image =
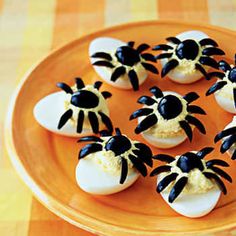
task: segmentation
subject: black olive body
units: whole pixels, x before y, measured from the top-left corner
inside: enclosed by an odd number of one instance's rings
[[[196,168],[202,171],[204,168],[203,163],[202,165],[202,160],[197,156],[195,155],[197,154],[191,153],[190,152],[185,155],[183,155],[179,158],[177,162],[177,166],[180,168],[183,173],[188,173],[192,170]]]
[[[187,40],[185,40],[178,45],[176,49],[176,54],[180,60],[181,59],[195,60],[199,53],[199,47],[197,43],[193,40],[189,39]]]
[[[105,148],[108,152],[110,150],[114,152],[116,156],[117,156],[124,153],[130,149],[131,148],[131,144],[130,140],[126,137],[122,135],[118,135],[120,136],[114,136],[110,138],[107,142],[105,146]]]
[[[179,98],[173,95],[168,95],[164,97],[163,97],[158,104],[158,108],[157,108],[159,113],[160,113],[163,118],[169,120],[177,117],[182,111],[183,107],[181,102]]]
[[[122,46],[118,48],[117,49],[115,55],[116,56],[118,61],[123,64],[129,66],[133,66],[139,62],[140,62],[140,57],[138,51],[128,46]]]
[[[231,69],[229,73],[229,80],[234,83],[236,83],[236,67],[235,67]]]
[[[71,100],[71,104],[72,104],[77,107],[90,109],[93,108],[97,107],[99,103],[99,98],[92,92],[85,90],[80,90],[72,95]]]

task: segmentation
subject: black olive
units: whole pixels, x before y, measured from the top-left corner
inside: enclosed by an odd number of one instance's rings
[[[183,59],[194,60],[198,55],[199,51],[199,47],[197,43],[193,40],[190,39],[186,40],[185,40],[178,45],[176,51],[176,55],[177,55],[179,59]]]
[[[92,92],[85,90],[80,90],[72,95],[71,100],[71,104],[72,104],[77,107],[84,108],[94,108],[98,106],[99,102],[99,98]]]
[[[173,95],[168,95],[164,97],[160,100],[160,101],[158,105],[158,110],[162,117],[167,120],[172,119],[178,116],[182,111],[183,107],[181,102],[179,98]]]
[[[235,67],[232,69],[231,70],[229,74],[229,79],[231,82],[235,82],[236,84],[236,67]]]
[[[114,152],[116,156],[117,156],[124,153],[130,149],[131,148],[131,144],[130,140],[126,137],[122,135],[118,135],[120,136],[114,136],[110,138],[107,142],[105,146],[105,148],[108,152],[110,150]]]
[[[140,62],[140,57],[138,51],[128,46],[122,46],[118,48],[117,49],[115,55],[116,56],[118,61],[123,64],[129,66],[133,66],[139,62]]]

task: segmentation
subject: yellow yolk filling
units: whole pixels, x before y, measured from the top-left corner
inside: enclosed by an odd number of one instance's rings
[[[175,68],[176,71],[182,73],[186,75],[190,75],[196,73],[197,71],[195,67],[195,61],[184,59],[183,60],[179,60],[179,64],[178,67]]]
[[[153,108],[156,112],[155,113],[156,117],[157,115],[158,123],[156,124],[146,131],[145,132],[158,138],[164,138],[175,137],[180,135],[184,135],[185,133],[179,124],[179,121],[184,120],[185,120],[186,115],[188,115],[187,106],[187,101],[180,96],[178,96],[183,106],[182,111],[177,117],[169,120],[164,119],[156,109],[157,104],[152,105],[154,106],[149,106],[149,108]],[[161,99],[157,99],[158,103],[160,100]]]
[[[199,59],[202,55],[201,51],[199,49],[199,53],[195,59],[196,60],[180,59],[178,58],[174,52],[172,56],[170,59],[167,59],[167,62],[173,59],[176,59],[179,63],[179,64],[174,70],[177,72],[181,73],[185,75],[190,75],[196,73],[201,73],[195,68],[195,64],[198,63]],[[175,49],[172,49],[167,51],[168,53],[171,52],[176,49],[177,46],[173,44],[169,44]],[[207,70],[208,67],[203,65],[201,66]],[[201,47],[200,44],[199,47]]]
[[[232,83],[228,78],[229,71],[227,71],[224,78],[221,80],[217,80],[220,81],[225,81],[228,83],[225,86],[215,93],[217,94],[218,94],[218,95],[231,100],[232,101],[234,100],[233,93],[233,89],[236,88],[236,83]],[[232,69],[234,66],[235,65],[231,65]]]
[[[112,151],[108,151],[102,150],[104,151],[98,151],[100,152],[90,154],[87,158],[89,158],[95,162],[97,165],[98,163],[99,168],[102,168],[103,171],[110,173],[114,175],[120,175],[121,171],[121,160],[118,155],[117,158]],[[133,168],[133,165],[129,159],[127,159],[128,167],[129,170]]]
[[[102,111],[104,114],[109,115],[109,110],[106,101],[100,92],[91,85],[88,85],[83,88],[85,89],[92,92],[97,95],[99,99],[99,103],[97,107],[89,109],[84,109],[84,113],[85,117],[84,121],[83,128],[88,128],[90,127],[90,123],[88,119],[88,112],[90,111],[95,112]],[[78,113],[80,109],[81,108],[79,108],[75,106],[70,103],[71,97],[71,95],[70,94],[66,94],[66,98],[64,102],[65,111],[69,109],[72,109],[73,113],[73,115],[70,121],[73,126],[75,126],[77,125]],[[104,126],[104,125],[101,121],[101,119],[99,115],[97,116],[98,118],[99,124]],[[73,86],[72,89],[74,92],[77,91],[76,86]]]
[[[107,69],[112,71],[112,74],[116,68],[122,66],[126,68],[126,72],[127,72],[132,69],[134,69],[137,74],[138,78],[142,78],[145,77],[147,73],[145,69],[142,65],[141,62],[145,62],[145,60],[140,57],[140,62],[131,67],[131,66],[124,65],[120,63],[117,59],[115,55],[115,52],[110,52],[110,54],[112,58],[112,64],[116,67],[112,68],[107,68]],[[129,81],[129,77],[128,77],[127,73],[122,76],[118,78],[124,80]]]
[[[111,150],[107,151],[103,149],[104,150],[94,153],[90,154],[85,158],[88,158],[92,160],[104,171],[114,175],[120,175],[121,173],[121,159],[119,156],[115,156],[114,152],[110,151]],[[135,156],[132,151],[133,150],[137,150],[137,148],[133,145],[138,142],[132,140],[132,144],[131,149],[122,154],[122,157],[126,159],[127,161],[128,167],[128,171],[135,171],[135,170],[131,161],[129,160],[128,155],[131,154]],[[107,140],[111,137],[103,137],[103,139]],[[106,143],[101,144],[104,146],[105,144]]]
[[[236,126],[236,115],[235,115],[232,120],[225,128],[226,129],[231,128]],[[234,151],[236,148],[236,143],[235,143],[231,146],[230,150]],[[228,136],[224,138],[223,137],[223,141],[225,138],[228,138]]]
[[[176,180],[171,183],[163,192],[170,192],[171,189],[174,185],[180,178],[185,176],[188,177],[188,181],[182,192],[183,193],[190,194],[205,193],[214,188],[217,188],[216,184],[211,180],[205,177],[202,172],[198,169],[196,168],[192,170],[188,173],[183,173],[176,165],[177,160],[173,162],[168,165],[172,166],[171,172],[173,173],[174,172],[179,174]],[[160,180],[161,180],[166,176],[170,174],[170,172],[168,173],[162,173],[160,176]],[[207,172],[211,172],[214,173],[212,170],[208,169],[207,168]]]

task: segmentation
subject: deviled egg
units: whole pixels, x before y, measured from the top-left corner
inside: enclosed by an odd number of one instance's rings
[[[88,193],[102,195],[112,194],[123,190],[129,187],[137,180],[140,175],[145,176],[147,175],[147,169],[145,165],[152,166],[152,151],[148,146],[142,143],[132,140],[120,132],[121,131],[116,127],[116,134],[113,136],[103,131],[101,137],[89,136],[80,138],[79,142],[86,141],[90,141],[91,143],[84,146],[79,153],[79,162],[76,168],[76,180],[81,189]]]
[[[40,125],[52,132],[63,135],[68,136],[76,137],[82,134],[97,133],[101,130],[106,129],[112,133],[113,128],[112,123],[109,117],[109,110],[106,101],[107,98],[111,97],[111,93],[107,91],[100,92],[99,89],[103,82],[98,81],[91,85],[84,85],[82,79],[76,78],[75,80],[76,84],[72,87],[64,83],[59,83],[56,85],[64,91],[57,92],[50,94],[39,101],[34,108],[34,117]]]
[[[158,72],[155,66],[148,62],[156,62],[155,58],[152,54],[145,52],[150,46],[144,43],[135,48],[133,41],[126,43],[117,39],[110,38],[106,37],[102,37],[96,39],[91,42],[89,49],[89,53],[91,60],[92,66],[93,64],[95,70],[99,75],[100,77],[113,86],[123,89],[128,89],[133,88],[133,90],[138,90],[140,85],[146,80],[147,76],[147,71],[157,74]]]
[[[219,132],[215,137],[214,141],[217,142],[220,140],[222,140],[222,141],[221,150],[220,148],[221,153],[225,153],[227,151],[233,160],[235,160],[236,158],[236,116],[234,116],[232,121],[225,127],[223,131]]]
[[[216,100],[220,107],[226,111],[232,113],[236,113],[236,54],[235,56],[235,65],[227,63],[226,61],[222,60],[219,63],[219,68],[223,71],[221,72],[215,72],[209,73],[210,78],[211,77],[217,77],[219,78],[217,82],[213,85],[210,88],[206,93],[207,96],[214,93],[215,97]]]
[[[219,48],[217,43],[207,35],[200,31],[188,31],[177,35],[174,37],[169,37],[165,39],[169,42],[166,44],[160,44],[154,47],[153,50],[164,50],[160,54],[156,56],[156,60],[161,60],[162,67],[161,76],[163,77],[167,75],[172,80],[178,83],[187,84],[192,83],[198,80],[204,76],[208,79],[207,71],[210,67],[218,69],[218,65],[212,56],[217,55],[224,55],[224,52]]]
[[[153,86],[155,87],[150,88],[150,92],[154,95],[151,97],[147,96],[143,96],[138,99],[138,103],[144,104],[144,107],[136,111],[130,116],[130,120],[138,118],[138,124],[135,130],[136,135],[137,134],[141,133],[145,140],[151,144],[159,148],[171,148],[178,145],[187,139],[188,137],[191,142],[193,134],[192,130],[195,125],[199,131],[204,134],[206,133],[204,126],[193,114],[199,114],[204,115],[206,114],[204,110],[198,106],[194,105],[189,105],[194,101],[200,97],[194,92],[191,92],[182,97],[182,96],[174,92],[168,91],[162,92],[159,87]]]
[[[153,158],[168,163],[165,165],[159,166],[152,171],[150,175],[153,176],[158,175],[157,180],[157,186],[156,190],[170,206],[175,211],[182,215],[193,218],[204,216],[214,209],[220,197],[221,193],[226,194],[227,192],[225,185],[221,178],[221,177],[232,183],[232,179],[226,172],[219,168],[219,166],[228,167],[228,163],[219,159],[214,159],[206,161],[202,159],[214,149],[210,147],[206,147],[199,151],[187,152],[179,156],[174,157],[164,154],[160,154],[153,157]]]

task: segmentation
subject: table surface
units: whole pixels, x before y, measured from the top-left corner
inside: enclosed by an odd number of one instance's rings
[[[65,236],[69,235],[92,236],[92,234],[79,229],[73,226],[56,216],[39,203],[32,195],[30,191],[20,179],[14,170],[9,160],[4,145],[4,119],[12,92],[19,83],[22,77],[31,66],[45,56],[52,50],[74,39],[103,28],[123,23],[148,20],[170,19],[212,24],[228,28],[232,30],[236,30],[236,0],[171,0],[173,1],[162,0],[68,0],[0,0],[0,92],[1,96],[0,105],[0,214],[0,236],[19,236],[56,235]],[[233,235],[233,232],[222,235]]]

